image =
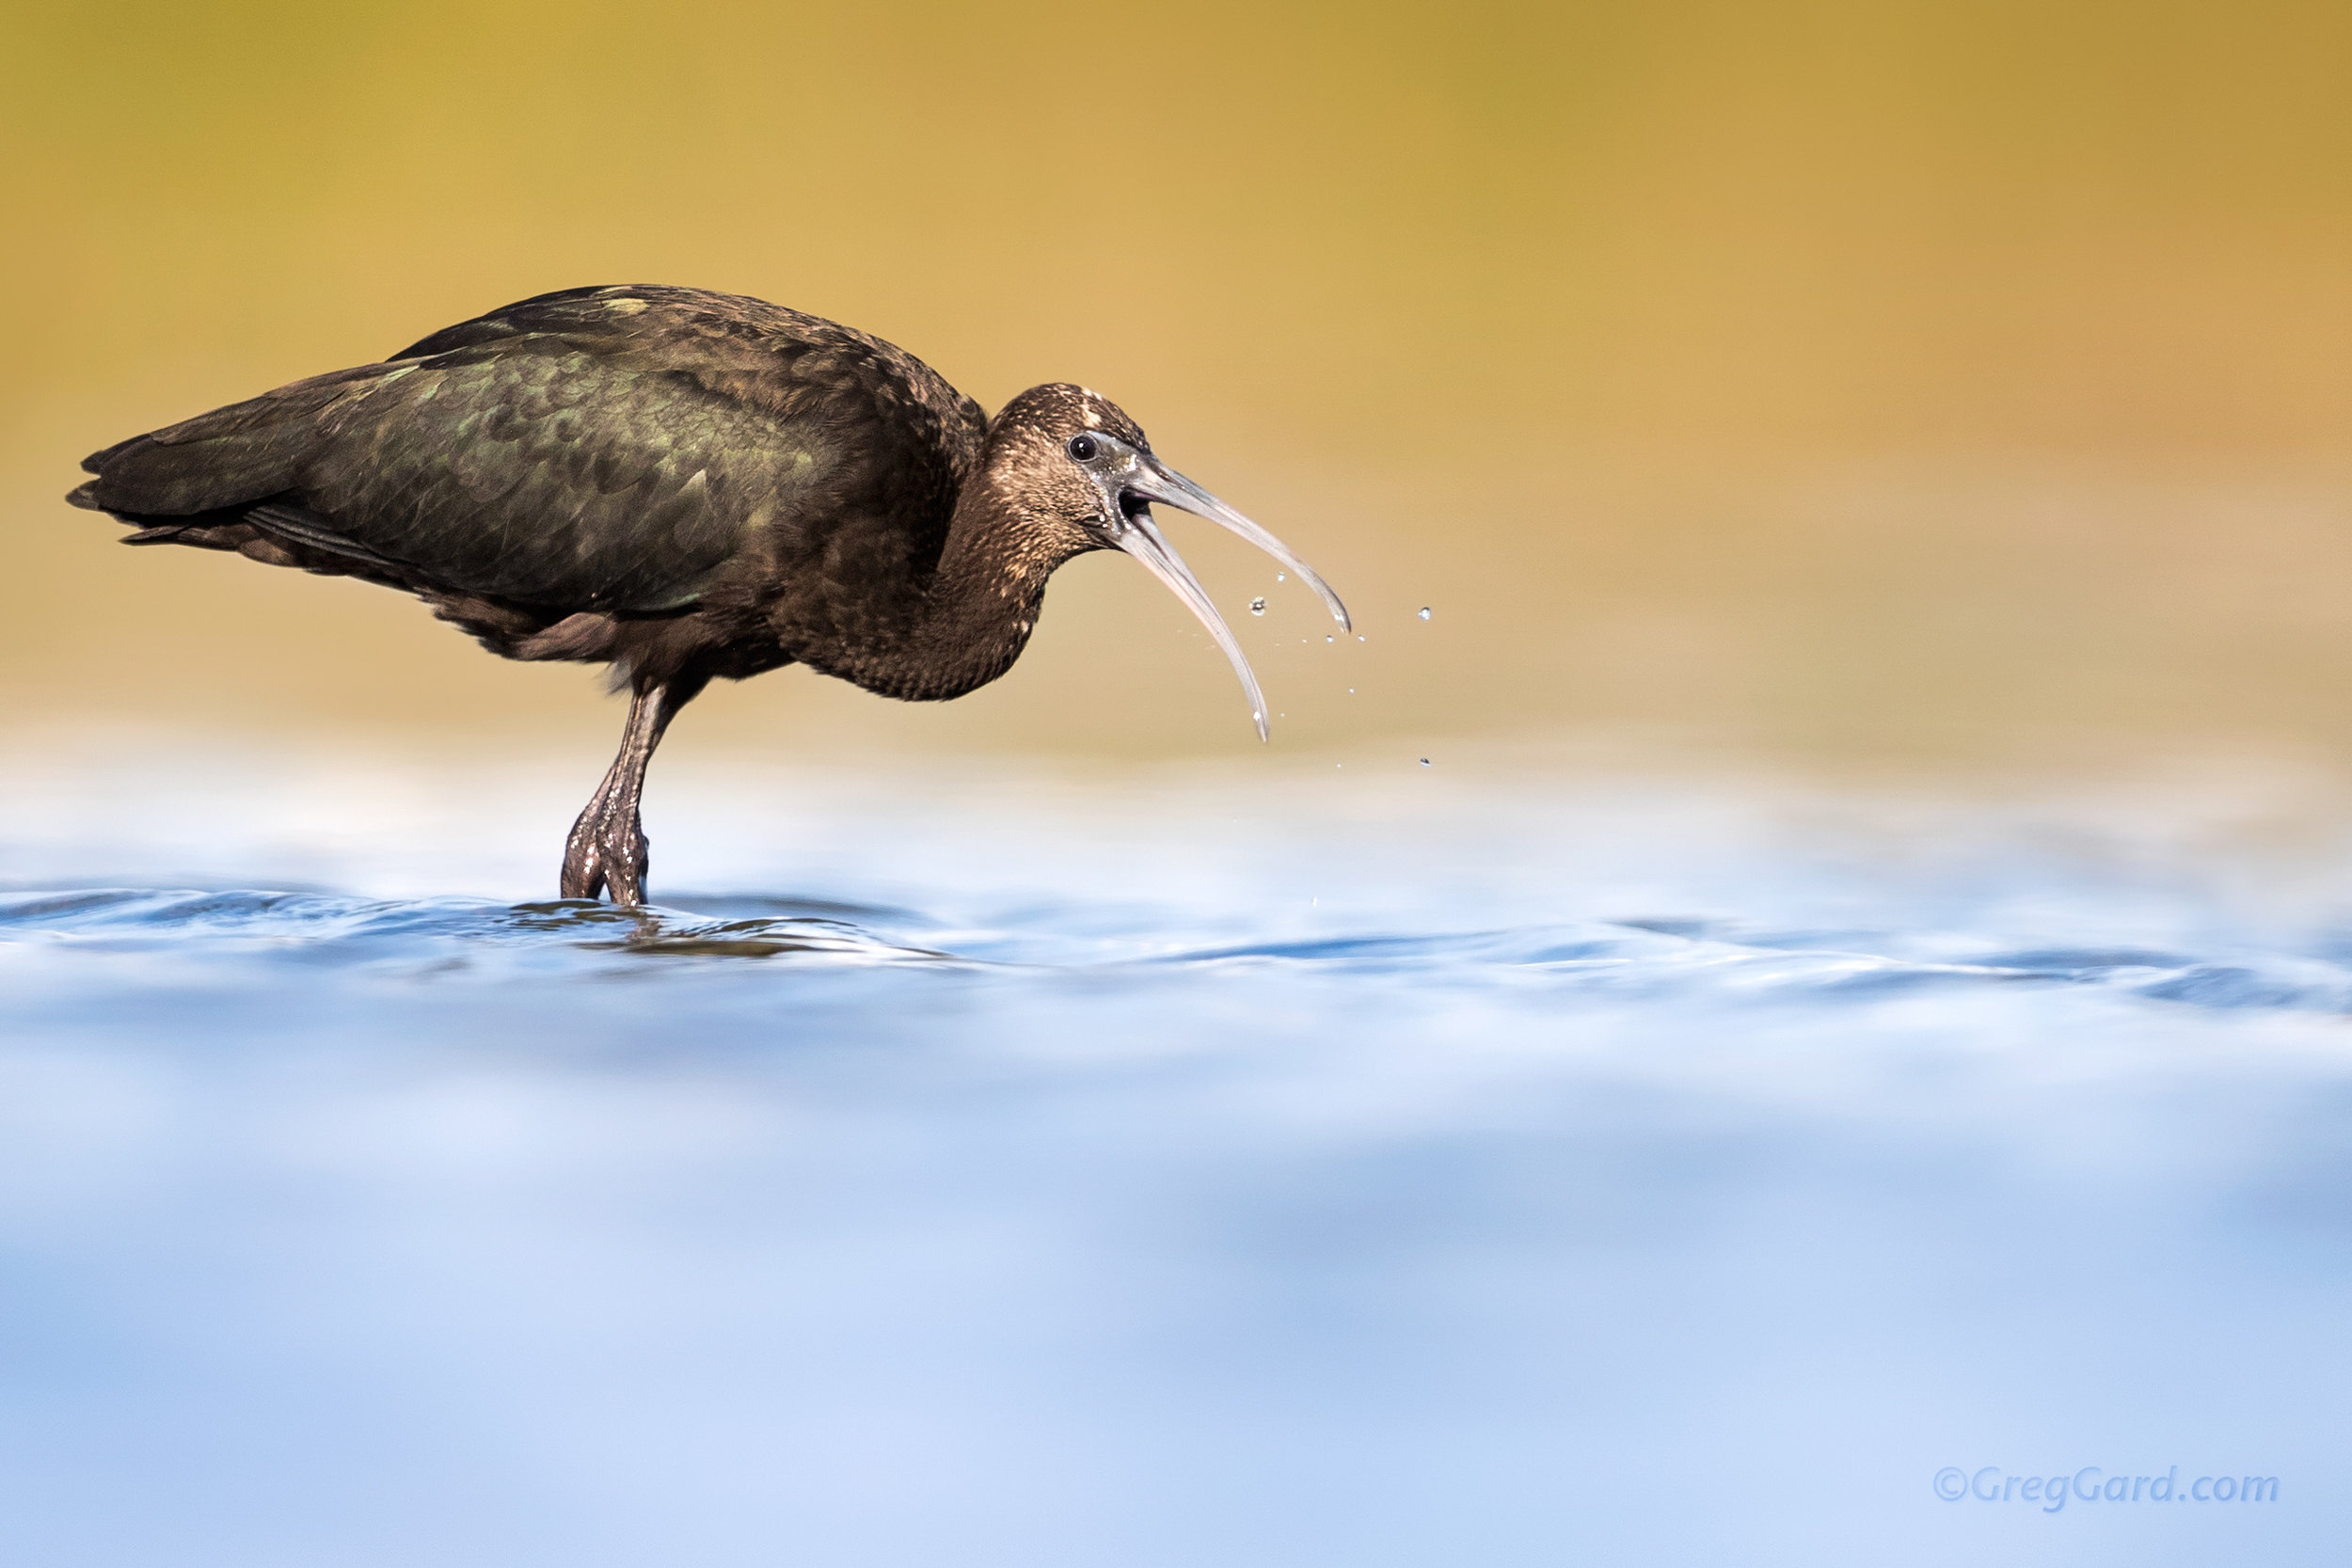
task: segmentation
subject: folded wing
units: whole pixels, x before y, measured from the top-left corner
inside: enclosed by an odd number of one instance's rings
[[[395,568],[421,583],[561,610],[660,611],[691,605],[703,584],[771,518],[807,513],[838,466],[826,415],[829,395],[856,391],[846,379],[793,375],[794,354],[729,334],[643,317],[656,307],[613,291],[576,291],[447,329],[399,358],[308,379],[110,448],[84,464],[96,477],[73,495],[75,502],[151,527],[179,519],[236,520],[366,565]]]

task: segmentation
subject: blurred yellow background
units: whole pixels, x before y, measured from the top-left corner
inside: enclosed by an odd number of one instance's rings
[[[1311,599],[1207,525],[1170,525],[1258,656],[1284,745],[1424,751],[1460,736],[1635,726],[1815,755],[2058,755],[2111,744],[2352,751],[2352,6],[2116,3],[1099,6],[100,4],[17,8],[0,27],[8,310],[0,366],[0,692],[18,729],[83,721],[444,739],[484,729],[602,751],[620,717],[580,669],[502,664],[389,592],[185,550],[129,551],[60,500],[85,451],[303,374],[368,359],[510,298],[581,283],[667,280],[749,293],[837,318],[904,344],[991,407],[1031,382],[1085,380],[1134,411],[1168,459],[1281,533],[1349,596],[1367,641],[1328,647]],[[1254,746],[1233,680],[1184,612],[1129,561],[1098,555],[1057,578],[1037,643],[1007,680],[947,707],[903,707],[792,670],[707,697],[673,743],[1223,755]]]

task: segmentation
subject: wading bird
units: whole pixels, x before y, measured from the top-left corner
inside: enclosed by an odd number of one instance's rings
[[[1272,535],[1161,462],[1128,415],[1088,388],[1055,383],[1022,391],[992,419],[911,354],[850,327],[751,298],[668,286],[615,286],[545,293],[442,330],[383,361],[314,376],[97,451],[69,500],[136,527],[123,543],[205,547],[412,592],[502,657],[607,663],[632,698],[619,753],[567,837],[560,893],[640,906],[649,860],[639,807],[646,764],[672,718],[715,676],[737,680],[796,662],[886,696],[920,702],[959,697],[1006,673],[1034,630],[1048,576],[1078,554],[1113,547],[1137,558],[1198,616],[1234,665],[1263,739],[1266,704],[1233,634],[1149,513],[1156,500],[1218,522],[1300,574],[1344,627],[1348,612],[1323,580]]]

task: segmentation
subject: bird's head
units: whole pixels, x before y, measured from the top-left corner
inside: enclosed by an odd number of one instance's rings
[[[1009,403],[991,424],[991,477],[1018,494],[1025,517],[1047,535],[1039,542],[1060,561],[1095,549],[1120,549],[1141,562],[1193,611],[1230,658],[1244,687],[1261,739],[1267,736],[1266,704],[1239,643],[1203,588],[1154,523],[1150,507],[1154,500],[1215,521],[1256,546],[1295,572],[1317,593],[1343,629],[1351,625],[1346,608],[1324,580],[1275,536],[1157,459],[1138,424],[1114,404],[1087,388],[1062,383],[1031,388]]]

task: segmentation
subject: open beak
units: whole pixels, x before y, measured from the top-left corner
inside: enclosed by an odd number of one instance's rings
[[[1262,742],[1269,737],[1266,708],[1260,686],[1235,637],[1197,578],[1156,527],[1145,507],[1123,508],[1125,528],[1113,538],[1117,546],[1140,561],[1192,610],[1228,656],[1243,686]],[[1189,480],[1145,455],[1120,481],[1125,497],[1143,501],[1160,501],[1218,523],[1292,569],[1317,593],[1343,629],[1352,626],[1346,608],[1327,584],[1279,539]]]

